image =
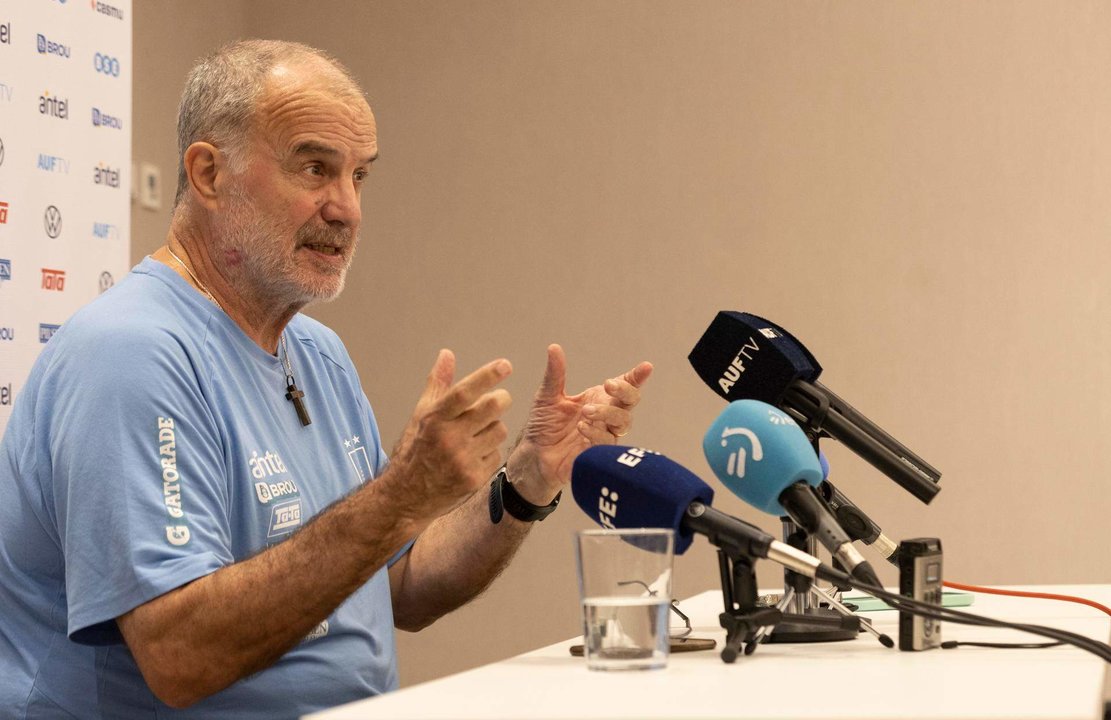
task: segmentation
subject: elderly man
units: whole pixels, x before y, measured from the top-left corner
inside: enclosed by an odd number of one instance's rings
[[[76,314],[45,348],[12,414],[0,452],[0,710],[4,717],[287,717],[392,689],[397,685],[393,628],[418,629],[476,596],[500,572],[532,525],[553,509],[580,450],[625,434],[651,366],[646,363],[575,396],[564,394],[565,360],[560,346],[549,346],[547,369],[519,440],[501,464],[509,394],[498,386],[512,370],[507,359],[496,359],[456,382],[453,354],[441,350],[401,439],[388,459],[354,367],[336,334],[297,311],[339,293],[358,241],[360,192],[378,152],[375,121],[361,91],[343,67],[317,50],[289,43],[249,41],[227,47],[198,64],[188,79],[179,116],[180,170],[176,205],[166,245],[140,263],[124,282]]]

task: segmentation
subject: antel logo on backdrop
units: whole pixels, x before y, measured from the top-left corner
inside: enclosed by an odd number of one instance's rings
[[[68,98],[52,97],[48,91],[44,91],[39,100],[39,112],[43,115],[47,115],[64,120],[69,118],[69,103]]]
[[[43,54],[54,55],[68,59],[71,55],[70,47],[61,43],[46,38],[43,34],[39,33],[36,37],[38,54]]]
[[[0,24],[0,44],[9,45],[11,44],[11,29],[10,20]]]
[[[61,234],[62,228],[62,216],[60,211],[55,205],[49,205],[44,212],[44,228],[49,238],[56,239]]]
[[[14,400],[15,394],[13,390],[13,386],[11,382],[5,384],[0,380],[0,406],[11,406]]]
[[[46,268],[41,268],[41,275],[42,277],[41,286],[43,290],[63,292],[65,288],[65,271],[61,270]]]
[[[90,5],[95,12],[120,20],[124,19],[123,11],[120,8],[98,0],[90,0]]]
[[[99,73],[115,77],[119,77],[120,73],[120,64],[117,58],[102,54],[98,52],[94,56],[94,68]]]
[[[103,185],[118,189],[120,186],[120,168],[114,169],[104,163],[99,163],[94,168],[94,183],[98,185]]]
[[[99,127],[105,127],[119,130],[122,129],[123,123],[122,119],[111,115],[93,106],[92,111],[92,125]]]
[[[70,162],[62,157],[39,153],[36,165],[37,168],[46,172],[65,174],[69,174]]]

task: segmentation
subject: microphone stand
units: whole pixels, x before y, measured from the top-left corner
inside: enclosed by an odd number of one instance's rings
[[[812,634],[817,630],[828,630],[840,637],[817,637],[808,641],[854,638],[860,631],[862,620],[851,612],[843,616],[836,613],[807,614],[783,613],[784,609],[791,601],[810,594],[813,589],[809,578],[792,572],[796,579],[793,586],[788,588],[782,602],[774,607],[760,606],[757,601],[757,586],[753,559],[734,548],[718,545],[719,570],[722,584],[724,610],[719,616],[720,625],[728,632],[721,654],[724,663],[733,663],[742,652],[746,655],[752,654],[771,628],[772,642],[783,627],[792,628],[803,626]]]

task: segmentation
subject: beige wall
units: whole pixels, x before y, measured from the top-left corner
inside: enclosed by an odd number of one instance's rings
[[[631,441],[663,451],[719,487],[719,507],[775,530],[776,520],[757,516],[713,481],[700,451],[701,434],[724,406],[691,371],[685,356],[716,311],[727,307],[766,315],[801,337],[828,368],[822,380],[944,472],[943,491],[928,509],[850,453],[826,442],[839,485],[895,536],[936,535],[945,540],[948,578],[982,583],[1111,582],[1106,428],[1111,417],[1111,211],[1111,33],[1111,5],[1104,2],[477,2],[242,2],[136,3],[135,158],[156,158],[173,186],[173,103],[191,58],[237,34],[295,39],[327,48],[348,63],[366,86],[378,115],[382,152],[365,199],[364,247],[341,300],[310,311],[344,336],[387,439],[396,439],[439,347],[452,347],[466,371],[499,354],[513,359],[511,427],[519,427],[551,341],[565,344],[576,389],[647,358],[657,365]],[[573,635],[578,621],[570,534],[590,521],[570,501],[532,534],[516,562],[483,598],[418,635],[400,637],[403,683],[420,681]],[[717,584],[714,555],[701,539],[677,564],[677,593],[690,594]],[[136,258],[160,244],[165,219],[135,211]],[[767,565],[759,579],[774,586],[779,573]]]

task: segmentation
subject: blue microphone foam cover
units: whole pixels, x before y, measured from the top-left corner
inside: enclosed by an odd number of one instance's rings
[[[604,527],[619,528],[671,528],[676,532],[675,553],[682,554],[691,544],[693,535],[682,530],[682,518],[689,504],[696,500],[710,506],[714,494],[713,489],[690,471],[664,456],[645,449],[621,446],[602,445],[588,448],[575,459],[572,470],[572,494],[579,507],[596,522]]]
[[[815,451],[803,432],[792,418],[771,405],[755,400],[742,400],[730,403],[709,428],[703,440],[704,453],[713,472],[729,490],[752,506],[770,514],[783,516],[787,514],[778,499],[783,490],[800,480],[816,487],[823,479],[823,472]]]

